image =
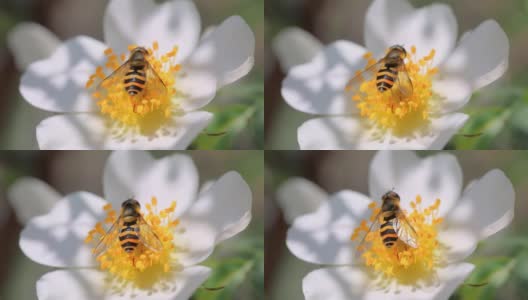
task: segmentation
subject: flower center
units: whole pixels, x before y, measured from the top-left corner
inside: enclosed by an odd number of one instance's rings
[[[122,223],[116,224],[107,232],[103,229],[103,225],[100,221],[87,235],[85,242],[94,245],[94,252],[99,242],[104,243],[105,249],[96,259],[99,264],[100,269],[108,271],[110,282],[116,277],[123,288],[129,283],[141,288],[148,288],[159,282],[169,278],[169,274],[180,267],[176,258],[177,250],[182,250],[174,244],[176,229],[180,223],[179,219],[171,217],[176,207],[176,201],[172,202],[171,206],[160,211],[157,208],[157,199],[153,196],[151,202],[146,205],[148,213],[142,216],[147,228],[142,223],[138,218],[137,222],[139,230],[138,234],[142,235],[142,230],[150,230],[150,236],[144,232],[133,251],[127,252],[122,244],[126,241],[120,241],[119,236],[126,226]],[[117,214],[110,204],[106,204],[104,208],[108,215],[104,221],[109,227],[116,222]],[[156,244],[152,239],[158,239],[160,243],[158,248],[154,250],[151,246],[146,245],[144,241],[151,239],[149,243]]]
[[[353,91],[352,95],[352,99],[358,108],[361,116],[372,126],[384,132],[390,130],[394,136],[407,136],[413,133],[417,129],[429,125],[430,121],[430,116],[436,109],[436,97],[433,97],[432,86],[432,77],[438,70],[431,65],[435,54],[434,48],[427,56],[418,59],[416,56],[416,47],[412,46],[411,51],[407,53],[405,61],[405,68],[412,85],[412,93],[408,92],[409,89],[407,81],[403,83],[396,79],[404,74],[398,74],[405,71],[399,70],[397,75],[391,88],[382,92],[378,90],[376,74],[369,80],[362,81],[357,91]],[[368,61],[367,66],[371,66],[377,62],[370,52],[363,56]],[[358,74],[363,71],[357,71]]]
[[[416,232],[417,248],[406,245],[400,238],[391,248],[386,247],[382,241],[379,230],[373,230],[369,233],[369,227],[366,220],[362,221],[359,227],[356,228],[351,236],[351,240],[358,240],[358,236],[365,236],[365,244],[359,245],[357,250],[361,255],[364,264],[376,273],[381,275],[380,281],[387,283],[394,280],[401,284],[415,284],[421,280],[426,280],[435,274],[434,270],[441,262],[440,244],[437,240],[438,232],[438,226],[443,222],[442,218],[437,217],[438,210],[440,205],[440,199],[436,199],[435,203],[424,209],[421,206],[422,199],[419,194],[411,204],[412,210],[410,214],[406,214],[406,219]],[[370,220],[372,223],[381,209],[375,201],[368,206],[372,211]]]
[[[86,89],[91,89],[96,82],[95,90],[92,94],[102,114],[109,118],[111,124],[119,129],[126,130],[132,128],[138,129],[142,134],[149,134],[153,133],[164,124],[168,122],[173,115],[182,112],[178,105],[171,100],[178,92],[174,87],[176,74],[180,71],[181,65],[174,62],[179,48],[175,45],[171,51],[162,55],[158,55],[158,42],[154,42],[151,48],[145,49],[148,53],[143,57],[148,63],[141,69],[136,69],[132,64],[133,60],[128,58],[133,54],[125,54],[118,55],[110,48],[104,51],[107,58],[105,65],[97,67],[96,72],[90,76],[86,84]],[[128,49],[132,53],[136,46],[132,45]]]

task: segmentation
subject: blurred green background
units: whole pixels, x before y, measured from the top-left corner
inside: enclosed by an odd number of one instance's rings
[[[307,263],[293,256],[286,247],[285,240],[288,227],[277,204],[276,192],[281,183],[293,176],[303,177],[315,183],[329,194],[346,189],[357,191],[368,195],[368,168],[375,151],[267,151],[265,159],[266,180],[265,185],[266,204],[265,235],[265,281],[266,299],[277,299],[300,300],[304,299],[302,292],[302,278],[311,271],[324,266]],[[528,192],[528,151],[447,151],[457,157],[463,171],[464,188],[472,179],[477,179],[489,171],[496,168],[502,169],[514,185],[516,196],[514,218],[510,226],[484,241],[480,243],[475,253],[466,260],[476,265],[474,272],[465,281],[469,283],[489,283],[481,287],[460,287],[450,299],[455,300],[527,300],[526,287],[528,283],[528,203],[525,196]],[[428,156],[435,152],[420,151],[419,156]]]
[[[457,136],[448,144],[447,149],[528,149],[528,91],[527,87],[528,77],[528,56],[526,52],[528,48],[528,0],[522,0],[452,0],[446,1],[418,0],[408,0],[415,8],[435,3],[448,3],[453,10],[458,24],[459,35],[474,28],[486,19],[494,18],[505,31],[510,41],[509,67],[506,73],[497,81],[475,93],[470,102],[462,111],[470,115],[470,119],[460,133],[484,133],[480,136],[471,138]],[[315,117],[295,110],[286,104],[280,94],[281,83],[285,75],[281,69],[270,47],[275,36],[283,29],[290,26],[298,26],[311,33],[325,44],[341,39],[347,39],[362,45],[365,14],[371,0],[298,0],[292,1],[266,0],[265,13],[266,34],[265,39],[265,55],[266,59],[265,80],[266,102],[266,149],[298,149],[297,138],[297,129],[305,120]]]
[[[102,151],[4,151],[0,153],[0,226],[0,235],[2,242],[0,249],[0,300],[25,300],[36,299],[35,283],[45,273],[54,269],[39,265],[23,255],[18,245],[19,234],[23,227],[18,221],[6,198],[6,189],[21,176],[35,176],[46,182],[62,194],[82,190],[102,195],[102,177],[104,164],[110,152]],[[192,300],[263,299],[264,271],[263,209],[264,203],[264,170],[263,151],[191,151],[186,152],[194,161],[198,170],[201,184],[209,180],[214,180],[230,170],[238,171],[250,187],[253,196],[252,209],[252,220],[247,229],[240,234],[216,247],[214,253],[203,264],[213,268],[214,272],[204,286],[211,287],[225,286],[221,291],[199,290]],[[153,151],[153,156],[158,157],[169,156],[171,152]]]
[[[18,91],[18,87],[21,71],[16,68],[13,58],[6,45],[6,36],[10,29],[24,21],[36,22],[46,27],[63,40],[79,35],[86,35],[102,40],[102,20],[107,1],[103,0],[84,1],[80,0],[1,0],[0,5],[0,87],[0,149],[37,149],[35,127],[44,118],[53,115],[33,107],[22,99]],[[191,149],[263,149],[264,139],[264,130],[263,55],[264,23],[263,18],[264,0],[224,0],[220,1],[202,0],[195,0],[202,22],[202,30],[210,26],[219,24],[229,16],[240,14],[253,30],[256,39],[255,54],[255,66],[250,73],[239,81],[218,91],[215,99],[203,109],[215,113],[215,118],[206,131],[213,133],[226,132],[226,134],[217,137],[202,135],[191,145]]]

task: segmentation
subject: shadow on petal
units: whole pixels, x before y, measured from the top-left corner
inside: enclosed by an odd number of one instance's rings
[[[24,254],[34,261],[44,265],[59,267],[86,267],[95,265],[95,260],[89,248],[84,242],[89,232],[95,225],[99,221],[104,220],[104,213],[102,207],[107,203],[97,196],[86,192],[78,192],[65,196],[62,200],[58,202],[48,214],[31,219],[21,234],[19,244]]]

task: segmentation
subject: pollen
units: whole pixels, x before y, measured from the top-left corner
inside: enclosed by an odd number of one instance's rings
[[[125,74],[131,70],[130,66],[124,65],[130,57],[130,53],[116,54],[113,49],[109,48],[104,51],[106,62],[97,68],[95,73],[88,78],[86,85],[98,107],[101,114],[107,118],[111,127],[116,129],[115,133],[122,133],[131,129],[146,135],[153,133],[171,120],[173,116],[182,112],[174,97],[180,92],[174,88],[176,74],[181,71],[181,65],[175,62],[178,47],[174,47],[168,53],[160,54],[158,41],[154,41],[151,47],[147,49],[146,59],[150,68],[145,67],[146,78],[143,83],[133,84],[140,87],[141,91],[132,96],[125,88],[125,79],[131,79]],[[131,45],[127,48],[131,51],[138,46]]]
[[[361,117],[371,127],[383,133],[389,131],[392,135],[401,137],[410,135],[414,133],[419,129],[426,128],[430,123],[430,116],[436,111],[438,111],[438,96],[432,92],[432,76],[437,73],[437,69],[432,66],[432,62],[435,56],[435,52],[434,48],[428,55],[420,58],[416,57],[416,46],[411,46],[404,61],[407,73],[412,83],[412,89],[413,91],[411,95],[403,95],[400,91],[399,84],[397,80],[391,88],[383,92],[378,91],[376,84],[376,74],[369,80],[361,79],[363,80],[355,90],[345,92],[350,92],[350,99],[358,109]],[[367,67],[372,65],[378,61],[373,59],[371,54],[367,53],[363,58],[367,61]]]
[[[157,283],[169,278],[169,274],[181,268],[177,260],[178,252],[184,248],[177,244],[177,232],[182,230],[179,220],[173,216],[176,206],[176,201],[173,201],[169,207],[159,210],[157,206],[157,199],[153,197],[148,205],[149,209],[143,217],[152,231],[160,240],[163,247],[156,252],[140,241],[136,248],[132,252],[126,253],[121,245],[117,234],[105,231],[101,222],[97,223],[95,227],[88,232],[85,243],[92,245],[94,250],[100,242],[104,243],[105,249],[96,259],[100,269],[107,272],[108,281],[114,283],[112,288],[125,288],[131,285],[140,288],[150,288]],[[104,224],[109,220],[114,223],[118,213],[107,205],[103,209],[107,214]],[[117,233],[122,228],[117,228]]]
[[[350,236],[350,240],[359,242],[364,236],[365,242],[357,246],[358,258],[371,270],[373,274],[379,274],[378,281],[386,283],[396,280],[398,283],[410,285],[417,284],[421,281],[435,276],[435,268],[442,264],[442,247],[438,241],[438,228],[444,220],[437,216],[441,201],[438,199],[428,207],[422,208],[422,198],[419,194],[410,205],[412,209],[410,213],[406,213],[407,220],[415,230],[417,235],[417,247],[415,248],[409,246],[399,239],[393,247],[387,248],[383,243],[379,231],[375,230],[369,231],[366,220],[363,220]],[[370,222],[377,215],[381,208],[376,204],[369,207],[372,212]]]

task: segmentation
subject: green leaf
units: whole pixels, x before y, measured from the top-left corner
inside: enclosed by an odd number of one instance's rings
[[[254,115],[257,107],[243,104],[235,104],[228,108],[224,108],[222,111],[214,113],[214,119],[205,131],[195,140],[193,148],[204,149],[227,149],[231,148],[237,135],[247,126],[249,121]],[[218,136],[210,136],[207,134],[222,134]]]
[[[214,258],[209,260],[204,264],[212,269],[212,274],[203,286],[206,288],[214,288],[223,287],[222,289],[213,291],[202,288],[197,291],[193,297],[194,300],[225,300],[238,298],[243,299],[247,298],[256,299],[263,299],[264,287],[263,288],[264,274],[264,259],[263,242],[261,238],[250,237],[236,240],[229,246],[223,249],[221,248],[214,254],[219,257],[221,253],[225,251],[231,253],[230,258]],[[236,256],[231,254],[236,252]],[[244,296],[240,296],[243,292]]]
[[[496,299],[495,290],[503,285],[511,275],[513,269],[516,263],[516,261],[510,257],[498,257],[496,258],[485,258],[475,261],[477,266],[470,276],[465,281],[466,284],[479,284],[486,283],[485,285],[477,287],[463,285],[458,291],[459,298],[465,300],[487,300]]]
[[[475,137],[469,137],[461,135],[456,136],[453,140],[453,143],[456,149],[475,149],[492,148],[492,143],[504,127],[511,114],[511,110],[500,108],[489,108],[482,111],[476,111],[470,114],[470,118],[464,127],[460,132],[463,134],[482,134]]]
[[[234,258],[222,261],[213,261],[208,264],[214,271],[204,286],[207,288],[214,288],[223,287],[223,289],[215,291],[211,291],[204,289],[200,289],[195,295],[195,300],[215,300],[232,299],[236,289],[241,285],[254,266],[254,261],[238,258]]]

